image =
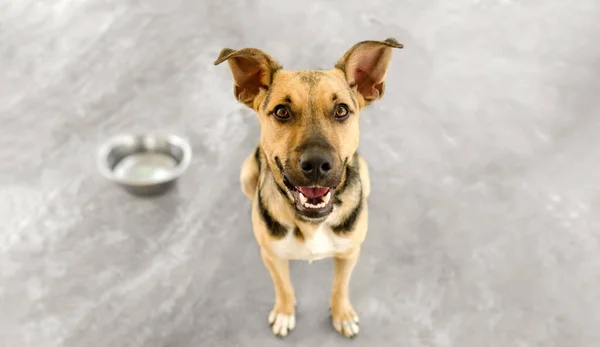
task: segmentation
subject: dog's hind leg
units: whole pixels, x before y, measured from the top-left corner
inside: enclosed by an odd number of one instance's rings
[[[252,152],[245,160],[241,167],[240,178],[241,188],[244,193],[250,200],[254,199],[256,193],[260,172],[260,168],[256,152]]]

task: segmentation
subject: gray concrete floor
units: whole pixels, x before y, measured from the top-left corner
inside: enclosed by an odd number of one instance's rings
[[[316,1],[304,2],[156,0],[20,1],[1,0],[0,15],[0,347],[241,346],[363,346],[551,347],[600,346],[600,38],[600,2],[592,0],[510,0]],[[361,316],[361,335],[352,342],[339,337],[329,325],[328,302],[332,271],[331,261],[293,263],[292,270],[299,302],[297,329],[283,342],[271,336],[266,319],[273,302],[273,290],[251,231],[248,203],[238,187],[239,165],[258,140],[259,128],[254,115],[234,100],[228,68],[211,66],[221,47],[261,47],[288,68],[329,68],[355,41],[396,37],[407,48],[394,52],[385,98],[362,113],[361,151],[371,165],[372,185],[370,232],[352,281],[351,296]],[[189,170],[172,192],[155,200],[134,198],[98,176],[94,157],[100,143],[118,132],[168,130],[189,138],[195,154]]]

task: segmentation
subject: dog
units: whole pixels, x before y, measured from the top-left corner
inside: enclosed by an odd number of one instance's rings
[[[296,297],[290,278],[289,260],[316,260],[334,258],[334,279],[330,302],[331,321],[336,331],[350,339],[359,333],[359,318],[349,299],[349,284],[352,272],[359,258],[361,246],[367,234],[368,224],[367,200],[370,194],[369,171],[366,162],[357,151],[359,143],[359,114],[362,109],[383,96],[386,76],[394,48],[404,48],[394,37],[381,41],[363,41],[356,44],[342,56],[331,70],[313,70],[285,71],[279,63],[266,53],[256,48],[222,49],[214,65],[227,61],[234,83],[234,96],[240,102],[254,110],[258,117],[261,131],[259,144],[244,161],[241,167],[240,180],[242,192],[252,201],[251,217],[254,235],[259,246],[262,260],[272,279],[275,295],[275,305],[267,318],[275,336],[284,337],[295,327]]]

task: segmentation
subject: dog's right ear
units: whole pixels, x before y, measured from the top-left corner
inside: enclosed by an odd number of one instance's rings
[[[275,60],[261,50],[253,48],[246,48],[239,50],[234,50],[227,48],[223,48],[214,64],[215,66],[227,60],[234,80],[234,94],[237,100],[254,109],[254,102],[261,89],[268,89],[272,82],[273,73],[281,67]]]

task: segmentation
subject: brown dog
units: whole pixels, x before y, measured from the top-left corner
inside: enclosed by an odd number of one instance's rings
[[[239,50],[223,49],[214,64],[228,62],[233,77],[235,97],[257,113],[262,128],[259,146],[243,163],[240,179],[243,192],[252,200],[252,221],[254,233],[261,250],[262,259],[272,278],[275,291],[275,305],[268,318],[275,336],[286,336],[295,326],[295,294],[290,278],[288,260],[313,260],[334,257],[334,281],[330,304],[333,325],[338,332],[348,337],[354,337],[359,331],[357,315],[349,300],[349,281],[367,232],[368,220],[367,201],[370,191],[369,173],[366,163],[357,152],[359,140],[359,112],[370,103],[382,97],[384,90],[384,80],[392,55],[392,48],[403,48],[402,44],[392,38],[382,41],[366,41],[356,44],[340,59],[332,70],[285,71],[273,58],[258,49],[248,48]]]

